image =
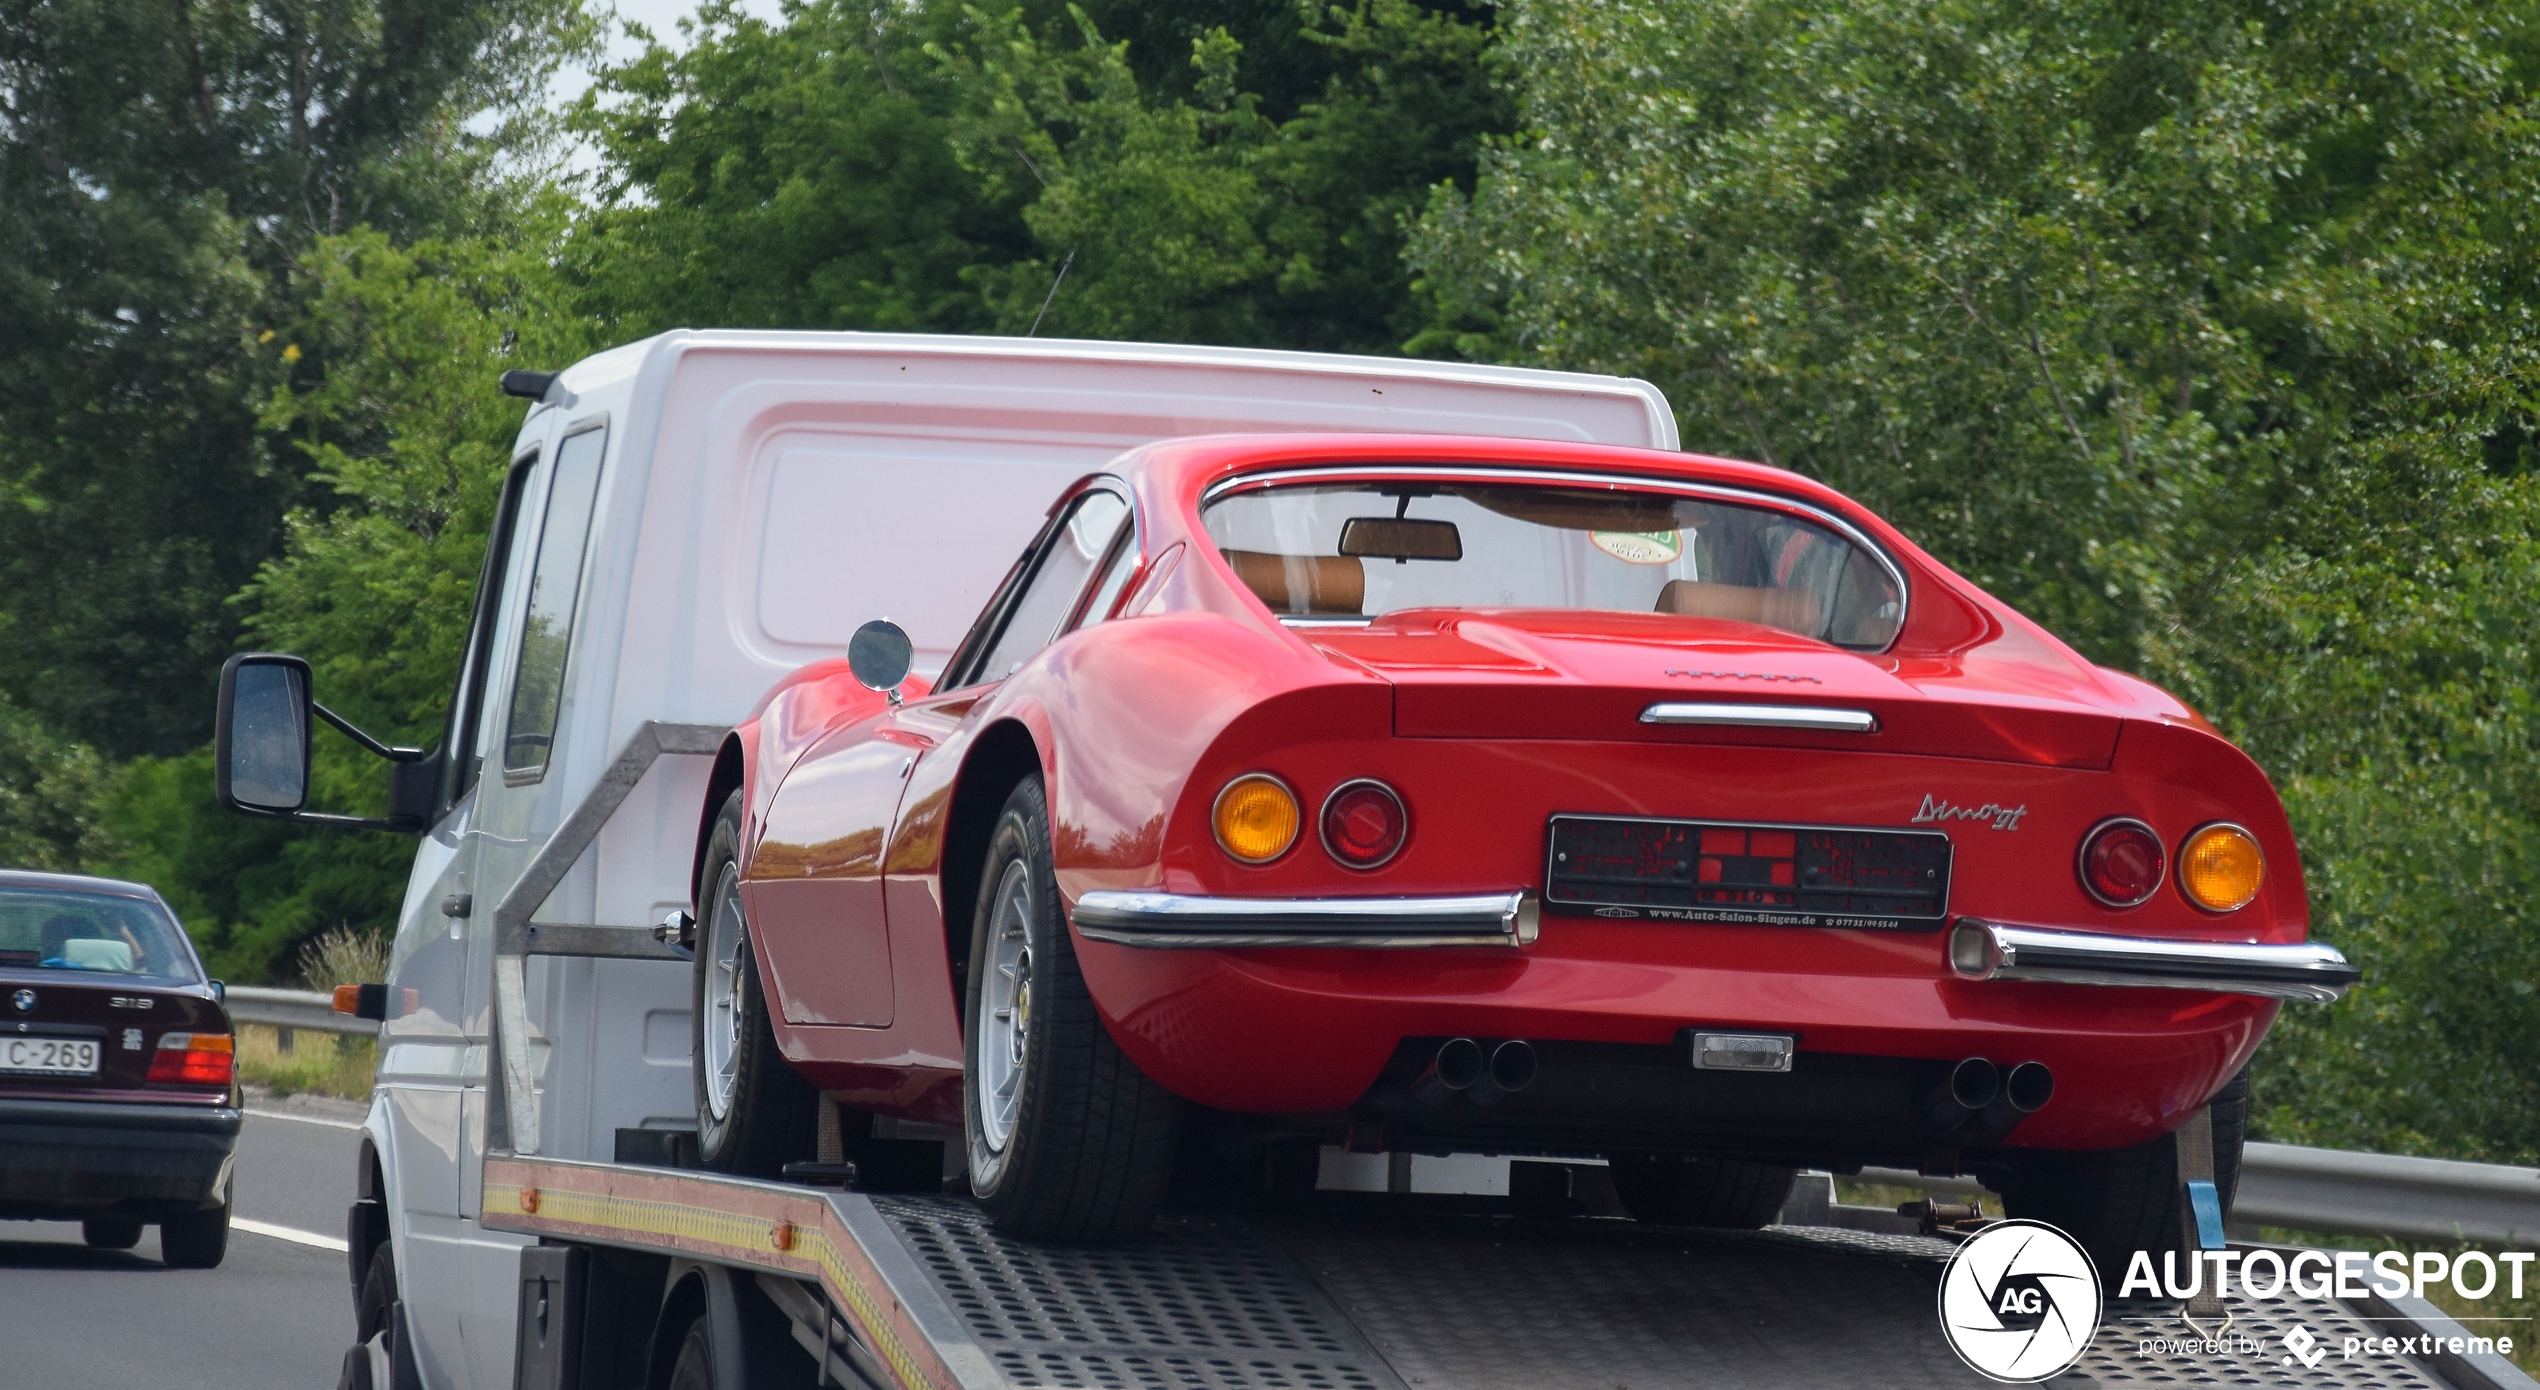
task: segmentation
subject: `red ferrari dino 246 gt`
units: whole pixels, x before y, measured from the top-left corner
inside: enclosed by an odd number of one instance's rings
[[[814,1087],[847,1107],[850,1146],[877,1118],[958,1128],[973,1191],[1005,1230],[1071,1240],[1133,1233],[1154,1212],[1181,1151],[1268,1155],[1281,1145],[1605,1158],[1624,1206],[1646,1220],[1754,1226],[1772,1218],[1797,1166],[1894,1165],[1970,1173],[2109,1256],[2177,1243],[2181,1197],[2174,1132],[2203,1111],[2226,1204],[2246,1119],[2246,1068],[2282,999],[2336,999],[2357,977],[2336,950],[2307,941],[2305,889],[2284,812],[2263,773],[2187,707],[2138,679],[2096,667],[1829,488],[1777,469],[1683,454],[1473,438],[1282,436],[1180,440],[1142,448],[1069,490],[933,685],[909,676],[905,635],[873,623],[849,656],[790,676],[726,744],[703,816],[696,875],[700,1153],[713,1167],[766,1171],[806,1154]]]

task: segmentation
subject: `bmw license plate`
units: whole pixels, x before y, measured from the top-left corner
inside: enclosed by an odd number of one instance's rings
[[[44,1075],[93,1076],[98,1072],[101,1045],[97,1040],[27,1036],[0,1037],[0,1073]]]
[[[1936,930],[1946,920],[1952,845],[1944,833],[1882,829],[1557,815],[1551,818],[1545,901],[1547,907],[1607,917],[1886,930]]]

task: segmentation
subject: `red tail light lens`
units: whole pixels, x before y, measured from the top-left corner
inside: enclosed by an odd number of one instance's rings
[[[1387,862],[1399,852],[1407,838],[1408,816],[1401,798],[1386,784],[1368,778],[1344,783],[1326,798],[1320,817],[1321,836],[1328,853],[1343,866],[1370,870]]]
[[[230,1034],[170,1033],[162,1036],[147,1072],[146,1083],[227,1087],[234,1077],[234,1040]]]
[[[2087,891],[2103,904],[2124,909],[2147,901],[2161,886],[2166,866],[2166,852],[2160,838],[2144,823],[2130,819],[2113,819],[2099,824],[2084,838],[2079,859],[2080,876]]]

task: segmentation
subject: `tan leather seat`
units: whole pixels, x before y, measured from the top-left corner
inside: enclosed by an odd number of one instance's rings
[[[1808,636],[1817,636],[1822,615],[1818,596],[1810,590],[1743,586],[1687,580],[1670,580],[1661,591],[1655,610],[1660,613],[1732,620],[1774,627]]]
[[[1222,552],[1237,577],[1275,613],[1302,616],[1357,616],[1361,611],[1366,588],[1363,562],[1355,557],[1290,555],[1229,549]]]

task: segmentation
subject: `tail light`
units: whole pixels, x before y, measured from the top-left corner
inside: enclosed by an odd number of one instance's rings
[[[1264,864],[1281,857],[1293,844],[1301,827],[1301,811],[1294,793],[1279,779],[1264,773],[1250,773],[1234,779],[1220,792],[1212,811],[1213,828],[1220,846],[1229,856],[1248,864]]]
[[[2079,857],[2080,877],[2087,891],[2097,900],[2110,907],[2129,908],[2145,902],[2159,889],[2166,865],[2166,852],[2160,839],[2145,823],[2125,817],[2102,822],[2084,838]]]
[[[1370,778],[1343,783],[1326,798],[1319,817],[1321,838],[1328,853],[1343,866],[1364,870],[1382,866],[1399,852],[1407,837],[1408,813],[1399,795],[1388,785]]]
[[[196,1033],[170,1033],[162,1035],[146,1075],[146,1083],[227,1087],[234,1078],[234,1038],[228,1034]]]
[[[2244,828],[2226,823],[2206,826],[2191,834],[2181,849],[2180,882],[2182,890],[2195,904],[2214,912],[2233,912],[2257,897],[2264,877],[2263,855],[2256,841]]]

